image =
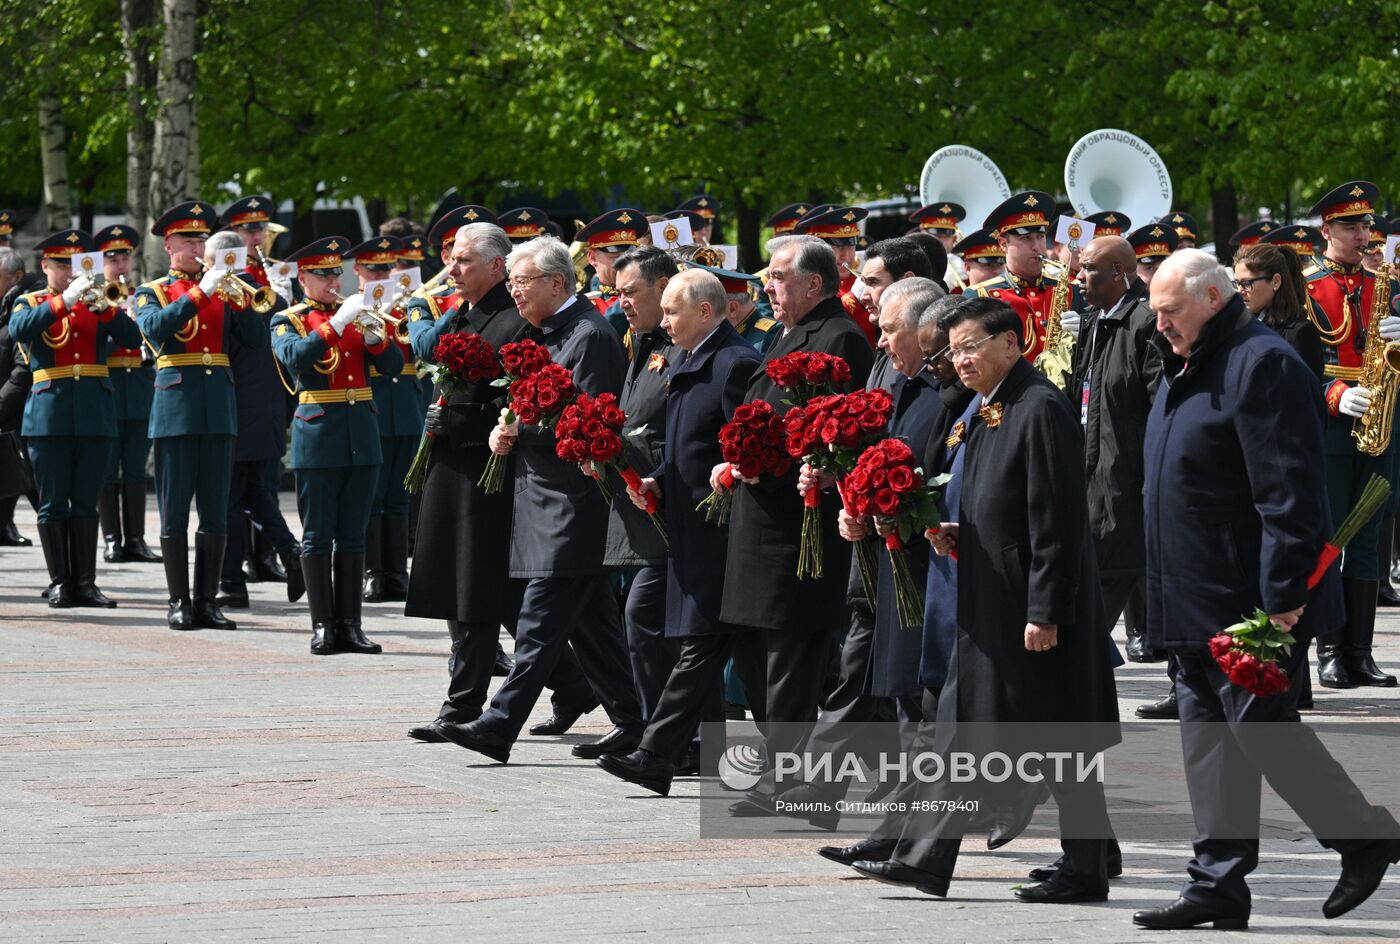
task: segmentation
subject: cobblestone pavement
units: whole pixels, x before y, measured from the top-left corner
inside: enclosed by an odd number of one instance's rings
[[[440,625],[397,615],[397,605],[366,606],[367,629],[386,649],[381,657],[310,657],[305,607],[286,605],[281,585],[253,585],[253,609],[235,612],[239,631],[175,634],[163,628],[164,592],[160,566],[104,565],[98,583],[122,605],[114,611],[49,611],[37,595],[46,581],[38,547],[0,549],[0,929],[4,941],[514,941],[650,938],[766,943],[776,940],[1123,941],[1155,938],[1130,926],[1131,911],[1171,901],[1183,878],[1189,844],[1125,843],[1126,870],[1104,905],[1035,907],[1011,901],[1010,888],[1056,852],[1046,841],[1019,841],[995,854],[967,847],[949,899],[932,899],[864,881],[812,854],[822,840],[809,836],[749,841],[698,840],[695,782],[681,781],[670,799],[649,798],[568,755],[568,746],[607,730],[597,711],[564,738],[523,738],[507,767],[492,766],[453,746],[412,743],[404,730],[433,716],[443,692],[447,639]],[[1336,857],[1313,843],[1268,842],[1255,877],[1253,931],[1276,941],[1400,937],[1400,875],[1395,871],[1367,906],[1333,923],[1319,913],[1339,870]],[[1400,716],[1396,691],[1319,693],[1317,717]],[[1129,665],[1118,673],[1124,714],[1163,691],[1162,667]],[[1400,611],[1382,611],[1381,663],[1400,668]],[[20,529],[34,536],[32,512],[20,509]],[[1172,942],[1217,938],[1203,932],[1174,934]]]

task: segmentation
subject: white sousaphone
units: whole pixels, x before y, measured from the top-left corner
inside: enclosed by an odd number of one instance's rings
[[[1065,162],[1064,177],[1066,194],[1080,217],[1110,210],[1126,214],[1136,227],[1153,222],[1171,211],[1173,188],[1167,168],[1155,150],[1141,138],[1118,129],[1099,129],[1083,136],[1071,149]]]
[[[963,145],[948,145],[934,152],[925,163],[920,179],[920,197],[925,206],[947,201],[961,204],[968,213],[960,229],[965,233],[981,228],[987,215],[1012,194],[1005,177],[994,162],[980,151]]]

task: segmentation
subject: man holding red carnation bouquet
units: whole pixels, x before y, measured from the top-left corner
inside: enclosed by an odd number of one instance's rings
[[[506,259],[511,295],[522,317],[529,323],[524,336],[545,346],[554,362],[515,384],[534,382],[535,394],[530,416],[516,395],[518,419],[493,427],[488,441],[493,454],[515,456],[509,576],[526,580],[516,631],[516,663],[480,719],[466,723],[440,723],[439,730],[451,742],[504,764],[549,675],[570,643],[595,693],[616,727],[600,745],[634,748],[642,732],[642,720],[621,631],[617,599],[602,567],[609,509],[598,487],[573,464],[557,456],[554,430],[541,423],[546,413],[567,404],[555,401],[564,387],[544,389],[540,383],[558,370],[571,377],[568,395],[618,393],[626,366],[620,339],[588,300],[575,296],[573,263],[567,248],[554,237],[540,237],[514,247]],[[596,749],[600,744],[580,744],[574,752]]]
[[[1259,783],[1262,775],[1323,843],[1342,855],[1342,876],[1322,910],[1327,918],[1337,917],[1364,901],[1379,885],[1388,864],[1400,859],[1400,828],[1388,811],[1371,805],[1296,712],[1309,639],[1332,637],[1344,619],[1339,582],[1333,570],[1311,590],[1308,583],[1333,527],[1323,470],[1325,406],[1309,369],[1287,344],[1251,316],[1233,289],[1230,273],[1208,253],[1188,248],[1169,257],[1154,277],[1151,294],[1163,363],[1163,384],[1149,417],[1145,447],[1145,515],[1147,544],[1148,644],[1171,649],[1180,667],[1174,683],[1180,710],[1186,776],[1199,831],[1182,896],[1167,906],[1136,913],[1134,923],[1146,928],[1245,927],[1252,907],[1246,877],[1258,864]],[[1233,653],[1213,637],[1258,607],[1294,640],[1267,676],[1257,657]],[[1338,817],[1348,821],[1338,836]]]

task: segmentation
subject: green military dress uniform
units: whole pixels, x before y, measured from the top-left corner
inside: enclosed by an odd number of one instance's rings
[[[391,338],[390,344],[399,350],[402,361],[397,371],[382,371],[376,366],[370,365],[370,384],[376,409],[384,461],[375,492],[367,538],[367,574],[365,596],[366,600],[406,600],[408,579],[407,566],[410,498],[404,483],[423,433],[425,412],[423,405],[422,383],[418,378],[410,344]],[[372,584],[375,574],[383,575],[379,594]]]
[[[20,296],[14,304],[9,329],[28,360],[33,379],[21,426],[33,464],[39,496],[38,526],[51,580],[50,607],[116,606],[94,586],[98,524],[96,499],[105,477],[117,431],[113,389],[105,359],[108,339],[127,345],[139,343],[139,330],[120,306],[77,302],[69,309],[61,295],[47,290]],[[77,230],[67,230],[40,242],[39,249],[51,260],[90,250],[89,236]]]
[[[147,344],[156,356],[156,380],[148,432],[155,448],[155,475],[161,521],[161,545],[170,599],[168,622],[172,629],[237,628],[233,622],[224,618],[215,601],[226,540],[226,525],[233,447],[237,431],[235,389],[227,351],[232,335],[250,350],[267,346],[267,324],[254,313],[203,292],[195,275],[172,270],[165,276],[141,286],[136,293],[136,319]],[[195,201],[172,208],[152,226],[153,234],[206,234],[217,215],[212,205]],[[197,501],[199,524],[195,539],[194,601],[191,608],[187,535],[190,500]]]
[[[384,337],[371,341],[354,322],[338,333],[330,323],[337,309],[308,299],[305,303],[277,314],[271,323],[273,351],[288,380],[294,384],[298,403],[293,419],[291,461],[296,476],[298,507],[303,527],[303,566],[313,626],[312,653],[320,655],[346,651],[375,653],[381,648],[365,639],[361,626],[362,578],[365,567],[365,535],[383,455],[377,411],[370,385],[370,366],[389,376],[398,374],[405,362],[400,348]],[[306,271],[340,272],[340,252],[350,244],[341,237],[326,237],[290,256]]]

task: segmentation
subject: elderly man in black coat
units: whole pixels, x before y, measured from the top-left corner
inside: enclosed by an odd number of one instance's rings
[[[526,580],[516,631],[516,663],[484,713],[475,722],[439,724],[446,739],[504,764],[552,669],[570,642],[592,687],[618,730],[607,736],[617,740],[640,737],[643,724],[622,636],[616,596],[605,575],[603,561],[609,508],[596,484],[575,465],[556,456],[554,430],[511,423],[491,429],[488,446],[498,455],[515,455],[509,577]],[[587,299],[575,296],[573,262],[565,245],[547,235],[516,246],[506,260],[512,296],[521,315],[529,324],[523,335],[545,346],[555,363],[570,369],[575,388],[586,394],[619,393],[626,364],[620,339]]]
[[[660,495],[668,531],[666,636],[680,642],[680,653],[638,748],[631,755],[605,754],[597,762],[607,772],[665,796],[701,720],[723,721],[717,696],[724,669],[733,647],[735,627],[721,621],[722,583],[717,577],[724,569],[729,549],[727,529],[707,522],[696,506],[711,493],[710,472],[721,459],[718,432],[741,402],[760,361],[758,353],[726,320],[727,300],[722,282],[708,272],[691,268],[671,280],[663,297],[664,325],[682,354],[669,368],[664,453],[658,468],[642,483],[644,492]],[[644,497],[628,492],[640,508]]]
[[[981,396],[966,428],[958,524],[944,524],[933,545],[940,554],[958,549],[957,635],[947,679],[938,703],[935,749],[963,743],[959,723],[995,721],[998,750],[1004,738],[1021,741],[1014,724],[1056,721],[1077,749],[1102,749],[1117,741],[1117,703],[1088,520],[1081,441],[1076,418],[1063,394],[1020,357],[1022,321],[1010,307],[997,299],[977,298],[943,315],[953,362],[963,383]],[[1106,850],[1108,827],[1102,783],[1051,782],[1060,812],[1062,860],[1050,880],[1016,890],[1019,900],[1041,903],[1101,900],[1107,897]],[[880,881],[943,897],[952,877],[962,834],[971,824],[966,812],[951,812],[932,822],[920,815],[907,818],[890,860],[854,862],[856,870]],[[1042,749],[1051,745],[1039,739],[1027,747]],[[945,783],[935,784],[935,791],[958,789]]]
[[[1297,699],[1306,680],[1304,661],[1310,639],[1332,637],[1344,619],[1337,572],[1332,571],[1311,591],[1307,584],[1333,526],[1324,481],[1324,405],[1311,371],[1287,343],[1252,317],[1233,290],[1230,275],[1208,252],[1179,250],[1160,267],[1151,288],[1166,385],[1155,400],[1145,442],[1148,644],[1169,648],[1179,664],[1175,685],[1180,709],[1186,775],[1199,832],[1182,897],[1165,907],[1137,912],[1133,922],[1149,929],[1180,929],[1210,922],[1217,928],[1246,926],[1251,909],[1246,876],[1257,865],[1259,844],[1257,834],[1261,774],[1324,844],[1342,855],[1342,875],[1322,911],[1333,918],[1363,902],[1376,889],[1389,863],[1400,860],[1400,828],[1388,811],[1371,805],[1297,714]],[[1208,639],[1258,606],[1298,640],[1281,660],[1292,688],[1272,697],[1257,697],[1232,683],[1208,651]],[[1228,809],[1227,796],[1240,801],[1243,808]]]

